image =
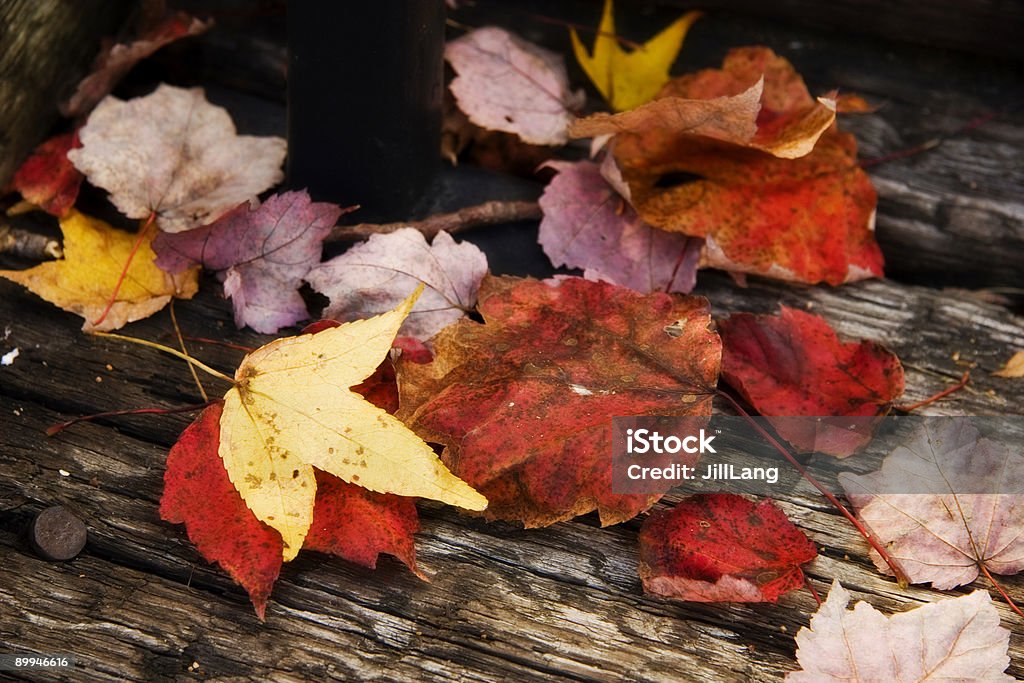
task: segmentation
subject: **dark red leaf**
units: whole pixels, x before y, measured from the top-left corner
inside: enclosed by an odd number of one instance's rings
[[[670,510],[655,512],[645,522],[640,533],[640,574],[646,593],[697,602],[776,602],[781,595],[802,585],[804,576],[799,566],[816,558],[817,550],[814,544],[786,518],[785,514],[768,499],[757,503],[735,494],[693,495]]]

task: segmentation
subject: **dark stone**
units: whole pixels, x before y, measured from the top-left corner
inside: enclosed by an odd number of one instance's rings
[[[51,561],[64,561],[72,559],[80,553],[87,541],[87,529],[85,524],[64,506],[53,506],[42,511],[35,518],[29,527],[29,542],[37,554],[44,559]]]

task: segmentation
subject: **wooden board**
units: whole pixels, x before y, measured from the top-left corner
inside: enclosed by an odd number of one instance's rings
[[[262,626],[256,619],[243,592],[200,558],[180,528],[159,521],[157,512],[166,450],[190,418],[183,416],[121,418],[77,426],[49,440],[41,434],[48,425],[82,413],[141,406],[176,406],[199,400],[184,365],[147,349],[79,334],[75,317],[60,313],[8,283],[0,281],[0,317],[12,328],[4,347],[18,346],[22,352],[11,366],[0,369],[0,544],[4,558],[0,584],[0,651],[70,651],[78,656],[77,680],[143,680],[186,675],[194,661],[204,679],[240,675],[263,679],[353,678],[503,680],[772,680],[793,667],[794,634],[816,608],[809,594],[800,590],[773,606],[681,604],[643,596],[636,573],[636,535],[640,520],[601,530],[590,516],[542,530],[525,531],[508,524],[486,524],[432,504],[422,504],[423,530],[417,537],[419,561],[433,581],[424,584],[395,562],[385,561],[376,573],[310,553],[285,567]],[[931,409],[935,413],[1007,412],[1024,402],[1024,384],[990,377],[1010,348],[1024,348],[1024,325],[1002,309],[917,288],[877,281],[838,289],[796,289],[763,283],[739,291],[725,278],[713,276],[703,288],[721,313],[738,309],[772,310],[780,300],[795,306],[809,303],[847,335],[874,338],[889,344],[908,363],[908,400],[934,393],[962,372],[952,353],[976,365],[973,386]],[[894,612],[943,597],[941,593],[914,587],[903,590],[873,570],[863,540],[820,498],[803,492],[782,507],[823,549],[807,573],[822,593],[835,578],[880,609]],[[87,521],[91,540],[81,558],[53,566],[32,556],[20,534],[33,513],[53,503],[68,505]],[[257,335],[234,331],[228,306],[214,295],[215,283],[208,279],[204,295],[177,306],[184,334],[211,334],[244,344],[257,343]],[[133,325],[133,335],[170,342],[167,315]],[[193,352],[219,367],[231,369],[239,353],[196,343]],[[1024,638],[1013,635],[1011,673],[1024,676]],[[1004,585],[1024,601],[1024,578],[1009,577]],[[1005,625],[1018,623],[1006,606],[998,604]]]

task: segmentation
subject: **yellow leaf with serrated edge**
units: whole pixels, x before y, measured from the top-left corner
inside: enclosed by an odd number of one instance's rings
[[[177,275],[168,275],[154,264],[155,255],[151,247],[152,235],[144,235],[133,257],[132,252],[141,236],[116,229],[102,221],[71,210],[59,221],[63,236],[63,259],[43,263],[27,270],[13,271],[0,271],[0,276],[22,285],[50,303],[86,319],[82,329],[89,331],[117,329],[130,322],[147,317],[163,308],[173,297],[189,298],[197,291],[198,268],[193,268]],[[105,310],[126,265],[125,277],[107,314],[99,325],[92,324]]]
[[[301,548],[312,521],[316,484],[314,467],[372,491],[433,499],[472,510],[483,510],[487,499],[449,471],[440,461],[433,449],[393,416],[375,406],[350,389],[368,377],[386,357],[397,333],[421,292],[423,286],[392,311],[311,334],[278,339],[246,355],[235,374],[236,386],[227,392],[221,420],[219,452],[232,483],[256,517],[282,534],[285,561],[292,560]]]
[[[637,49],[628,52],[621,47],[615,33],[615,29],[612,0],[606,0],[592,55],[588,52],[574,29],[570,29],[574,53],[581,66],[612,108],[617,111],[629,110],[644,104],[652,99],[669,79],[669,71],[681,48],[686,34],[693,22],[700,16],[700,12],[690,11]]]

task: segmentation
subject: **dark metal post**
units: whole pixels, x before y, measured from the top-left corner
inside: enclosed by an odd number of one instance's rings
[[[288,183],[293,188],[308,188],[313,198],[363,206],[353,217],[361,221],[400,220],[409,216],[428,191],[440,165],[439,154],[443,85],[444,0],[336,0],[324,2],[290,0],[288,6],[289,73],[288,78]]]

